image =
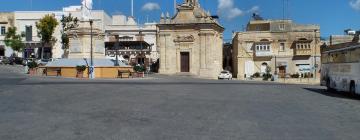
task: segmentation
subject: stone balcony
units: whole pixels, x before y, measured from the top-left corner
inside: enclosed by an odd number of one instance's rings
[[[270,57],[274,55],[272,52],[273,51],[254,51],[254,57]]]
[[[294,49],[294,55],[297,56],[305,56],[312,55],[312,50],[310,49]]]

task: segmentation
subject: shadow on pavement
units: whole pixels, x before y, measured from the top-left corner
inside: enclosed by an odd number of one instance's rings
[[[37,82],[35,81],[31,82],[22,82],[17,84],[20,85],[248,85],[261,86],[259,85],[266,86],[294,86],[290,84],[270,83],[250,82],[229,81],[50,81],[45,82],[39,81]]]
[[[303,88],[305,89],[309,91],[310,91],[320,94],[331,97],[338,98],[346,99],[355,100],[360,100],[360,96],[358,95],[350,95],[349,93],[343,92],[331,91],[327,91],[326,89],[310,88]]]

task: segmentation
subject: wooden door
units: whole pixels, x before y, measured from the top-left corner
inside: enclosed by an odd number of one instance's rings
[[[180,53],[181,59],[181,72],[190,72],[190,57],[189,52],[182,52]]]
[[[281,78],[285,78],[286,74],[286,67],[284,66],[280,66],[279,69],[279,74]]]

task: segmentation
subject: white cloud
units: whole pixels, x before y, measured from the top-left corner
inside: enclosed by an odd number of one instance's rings
[[[226,19],[230,20],[236,18],[236,17],[244,15],[244,12],[240,9],[236,7],[234,7],[234,1],[232,0],[218,0],[218,14],[225,17]]]
[[[360,0],[353,0],[351,1],[350,2],[350,6],[354,9],[356,10],[360,10]]]
[[[258,6],[253,6],[252,8],[247,11],[247,13],[251,13],[250,14],[254,13],[258,13],[260,11],[260,7]]]
[[[148,11],[159,10],[160,9],[160,5],[157,3],[149,2],[145,4],[142,8],[143,11]]]

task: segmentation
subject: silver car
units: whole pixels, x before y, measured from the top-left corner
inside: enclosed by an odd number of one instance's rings
[[[230,71],[224,70],[226,71],[223,71],[219,74],[218,79],[226,79],[231,80],[232,79],[232,75]]]

